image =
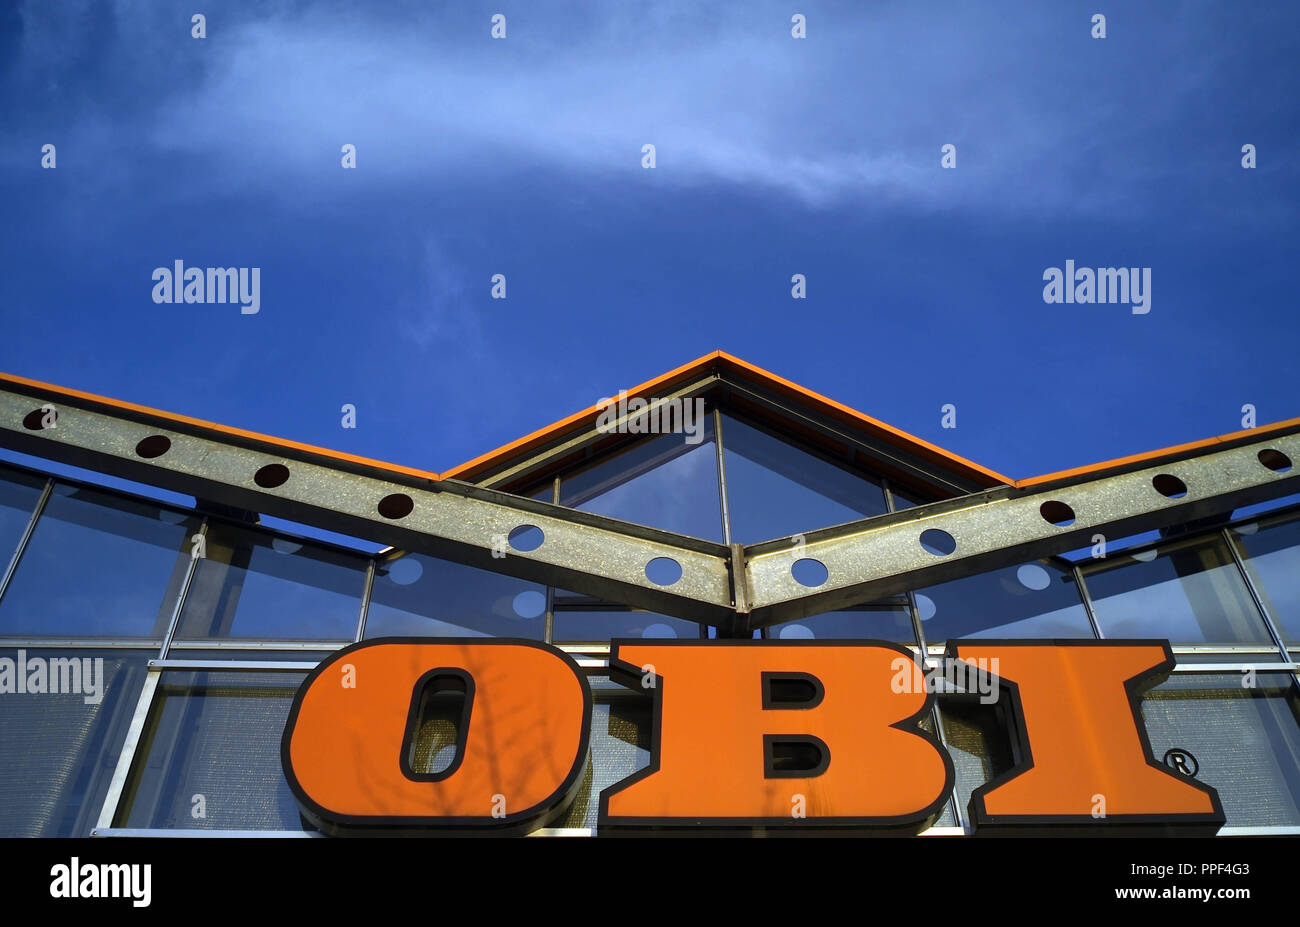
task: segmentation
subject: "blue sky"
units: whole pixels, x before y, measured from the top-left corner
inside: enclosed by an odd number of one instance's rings
[[[1236,430],[1248,402],[1263,423],[1300,415],[1296,375],[1297,5],[1290,3],[601,3],[225,3],[207,6],[207,39],[190,38],[193,4],[71,1],[8,4],[0,14],[0,255],[0,370],[273,434],[441,471],[718,347],[1016,478]],[[261,311],[243,316],[235,305],[154,304],[151,272],[180,258],[189,266],[261,267]],[[1043,271],[1072,259],[1080,266],[1151,267],[1151,312],[1135,316],[1126,305],[1045,304]],[[790,37],[791,13],[807,15],[807,39]],[[491,276],[506,274],[507,300],[490,299]],[[790,298],[793,273],[807,275],[807,300]],[[341,428],[341,404],[357,405],[358,428]],[[489,37],[494,12],[507,15],[507,38]],[[1091,38],[1091,15],[1107,14],[1107,38]],[[357,146],[357,169],[340,167],[342,144]],[[940,428],[943,404],[957,406],[957,429]],[[957,168],[941,169],[941,145],[956,145]],[[1244,143],[1257,146],[1258,168],[1241,168]],[[57,168],[40,168],[45,143],[57,145]],[[642,144],[656,145],[657,167],[641,168]]]

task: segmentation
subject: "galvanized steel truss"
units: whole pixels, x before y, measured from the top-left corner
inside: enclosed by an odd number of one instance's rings
[[[453,480],[426,479],[404,468],[334,457],[295,445],[261,440],[172,418],[155,418],[92,399],[76,400],[8,386],[0,389],[0,444],[18,451],[195,496],[206,503],[262,513],[718,627],[722,634],[745,634],[765,626],[1092,545],[1097,534],[1114,539],[1144,531],[1228,514],[1235,508],[1298,491],[1300,474],[1290,463],[1300,456],[1300,426],[1194,450],[1159,464],[1064,478],[1028,488],[1002,487],[755,545],[722,545]],[[796,580],[792,567],[800,559],[816,560],[827,568],[827,580],[812,588]],[[647,564],[663,557],[681,566],[681,578],[664,586],[646,576]],[[534,549],[519,549],[513,540],[526,525],[541,530],[543,539]]]

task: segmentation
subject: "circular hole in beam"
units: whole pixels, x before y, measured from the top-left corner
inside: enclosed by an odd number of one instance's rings
[[[1040,507],[1040,513],[1047,522],[1059,527],[1067,526],[1073,523],[1076,516],[1071,506],[1058,500],[1047,500]]]
[[[1292,461],[1285,453],[1271,448],[1265,448],[1258,453],[1258,459],[1263,466],[1275,472],[1285,472],[1291,469]]]
[[[414,501],[410,496],[403,493],[395,493],[384,497],[377,505],[377,510],[382,517],[392,520],[401,519],[410,514],[414,507]]]
[[[648,562],[644,571],[647,578],[656,585],[665,586],[673,585],[681,578],[682,572],[681,566],[676,560],[666,557],[657,557]]]
[[[921,545],[927,552],[939,556],[945,556],[954,552],[956,548],[956,543],[952,536],[941,529],[931,528],[922,532],[919,539]]]
[[[1164,496],[1171,498],[1179,498],[1185,496],[1187,492],[1187,486],[1181,479],[1170,474],[1159,474],[1152,479],[1152,486]]]
[[[38,408],[30,412],[24,417],[23,422],[24,427],[28,430],[36,431],[43,430],[45,426],[44,421],[47,415],[53,416],[52,422],[57,423],[57,410]]]
[[[287,467],[281,464],[270,464],[260,468],[254,475],[254,481],[261,488],[275,488],[284,484],[289,478],[290,473]]]
[[[824,564],[813,558],[802,558],[794,562],[791,567],[791,572],[796,581],[807,587],[817,587],[823,585],[828,577],[828,571]]]
[[[171,447],[171,440],[163,435],[153,435],[140,440],[135,449],[136,454],[142,458],[151,459],[159,457],[168,452]]]
[[[511,547],[522,552],[530,552],[540,547],[545,538],[544,532],[539,527],[531,525],[519,525],[508,534],[508,541]]]

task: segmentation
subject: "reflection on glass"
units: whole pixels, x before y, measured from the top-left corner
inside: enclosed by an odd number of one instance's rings
[[[716,453],[710,415],[700,443],[689,444],[681,434],[667,434],[644,440],[586,470],[564,478],[561,483],[561,504],[643,525],[716,541],[722,541],[720,497],[717,476]]]
[[[27,525],[39,499],[45,480],[23,472],[0,466],[0,572],[5,569]]]
[[[23,649],[22,661],[44,660],[49,670],[59,669],[59,692],[40,695],[6,694],[0,699],[0,837],[86,837],[95,825],[144,681],[146,660],[156,656],[158,651],[100,651]],[[18,664],[20,657],[17,649],[2,649],[0,657]],[[71,664],[47,662],[57,660],[80,660],[75,677]]]
[[[171,509],[85,488],[56,484],[0,606],[0,634],[15,636],[142,638],[160,638],[172,615],[189,561],[191,536],[198,532],[199,520]]]
[[[1241,526],[1233,533],[1255,586],[1276,626],[1287,643],[1300,642],[1300,519],[1293,513],[1282,519]]]
[[[722,427],[729,518],[734,542],[751,544],[885,513],[886,507],[882,488],[867,479],[726,415]]]
[[[419,554],[406,554],[378,563],[364,633],[365,638],[392,636],[468,637],[501,636],[543,640],[545,587],[528,581]]]
[[[974,637],[1021,638],[1086,638],[1094,636],[1069,565],[1055,560],[1045,560],[986,572],[915,591],[915,599],[927,644],[939,643],[950,638]]]
[[[281,768],[280,746],[292,699],[306,675],[302,673],[165,673],[157,691],[148,729],[141,741],[145,756],[138,756],[123,801],[128,809],[125,826],[135,828],[171,828],[295,830],[304,829],[297,806]],[[202,816],[195,815],[196,796],[202,796]]]
[[[1218,675],[1174,675],[1144,696],[1140,706],[1155,758],[1162,758],[1170,748],[1191,752],[1199,768],[1196,778],[1218,790],[1229,826],[1300,825],[1300,709],[1288,674],[1258,672],[1253,687],[1243,687],[1241,672]]]
[[[1102,634],[1108,638],[1163,638],[1175,643],[1268,643],[1268,633],[1239,572],[1220,536],[1206,539],[1179,541],[1154,551],[1118,555],[1081,566]]]
[[[847,639],[873,639],[899,643],[915,643],[915,635],[909,611],[904,605],[885,608],[862,608],[828,612],[770,626],[768,630],[768,639],[811,639],[824,640]]]
[[[554,642],[602,642],[617,638],[665,639],[679,638],[699,639],[699,625],[692,621],[644,611],[607,606],[601,607],[564,607],[564,593],[559,593],[554,613],[553,636]]]
[[[177,637],[185,639],[229,638],[299,640],[350,640],[355,636],[364,584],[366,559],[245,527],[211,522],[206,536],[204,557],[198,561],[178,626]]]

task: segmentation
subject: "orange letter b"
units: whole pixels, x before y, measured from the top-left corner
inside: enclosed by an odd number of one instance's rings
[[[882,827],[919,832],[931,823],[941,810],[953,783],[952,762],[933,737],[916,726],[932,702],[912,653],[896,645],[872,641],[698,641],[648,642],[613,641],[610,674],[629,687],[653,692],[656,704],[650,767],[601,793],[599,826],[603,829],[626,826],[807,827]]]

